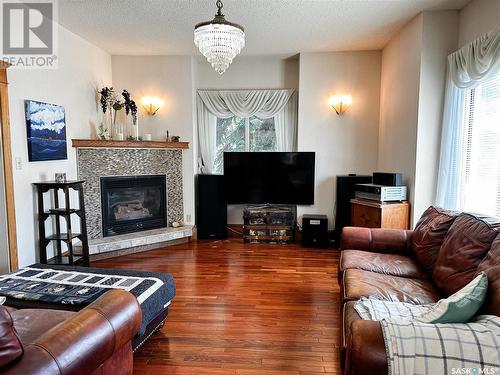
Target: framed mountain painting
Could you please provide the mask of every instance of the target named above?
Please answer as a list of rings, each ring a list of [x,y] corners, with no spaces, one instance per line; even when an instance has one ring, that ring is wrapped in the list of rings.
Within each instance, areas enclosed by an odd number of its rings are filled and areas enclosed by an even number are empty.
[[[53,104],[30,100],[25,100],[25,110],[27,129],[27,136],[29,161],[67,160],[67,150],[65,112],[64,107]]]

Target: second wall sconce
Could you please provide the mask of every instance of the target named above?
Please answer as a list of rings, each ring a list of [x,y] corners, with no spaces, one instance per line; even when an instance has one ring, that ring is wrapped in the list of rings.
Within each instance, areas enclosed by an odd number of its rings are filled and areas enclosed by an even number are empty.
[[[350,107],[352,103],[352,99],[351,95],[335,95],[331,97],[330,97],[328,101],[329,105],[334,109],[337,114],[337,115],[341,115],[350,108]]]
[[[159,109],[164,105],[163,100],[162,100],[158,97],[157,97],[146,96],[141,98],[141,103],[143,108],[147,114],[152,116],[156,114]]]

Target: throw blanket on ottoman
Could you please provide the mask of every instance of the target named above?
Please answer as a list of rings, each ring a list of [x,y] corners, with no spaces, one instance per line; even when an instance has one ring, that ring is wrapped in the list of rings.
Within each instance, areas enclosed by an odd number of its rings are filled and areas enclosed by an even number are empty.
[[[500,318],[492,315],[477,316],[471,323],[457,323],[433,324],[391,319],[385,319],[380,322],[384,336],[388,358],[389,375],[426,374],[493,374],[500,370]]]
[[[7,304],[17,307],[28,307],[33,304],[47,308],[53,308],[78,311],[94,301],[100,296],[110,289],[116,288],[125,290],[131,293],[137,298],[142,310],[142,322],[137,338],[153,332],[146,332],[149,324],[164,314],[163,321],[166,316],[167,309],[175,295],[175,283],[173,278],[170,274],[114,269],[104,269],[80,267],[35,264],[13,273],[0,276],[0,295],[8,298]]]

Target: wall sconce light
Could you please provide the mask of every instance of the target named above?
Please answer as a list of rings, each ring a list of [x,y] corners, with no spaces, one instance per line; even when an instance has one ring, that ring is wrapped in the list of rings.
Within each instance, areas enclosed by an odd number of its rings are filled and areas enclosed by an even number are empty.
[[[162,107],[164,103],[163,102],[159,97],[154,97],[146,96],[141,98],[141,103],[143,108],[147,114],[152,116],[156,114],[158,110]]]
[[[352,103],[352,99],[351,95],[335,95],[331,97],[330,97],[328,102],[330,106],[334,109],[337,114],[337,115],[341,115],[346,111],[348,110]]]

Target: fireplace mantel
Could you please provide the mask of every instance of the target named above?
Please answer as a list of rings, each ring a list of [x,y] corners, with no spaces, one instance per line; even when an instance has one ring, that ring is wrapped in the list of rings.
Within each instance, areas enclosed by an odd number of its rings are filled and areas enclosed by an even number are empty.
[[[153,141],[128,141],[106,140],[84,139],[72,139],[72,147],[77,148],[144,148],[165,149],[163,148],[172,149],[189,149],[189,142],[175,142]]]

